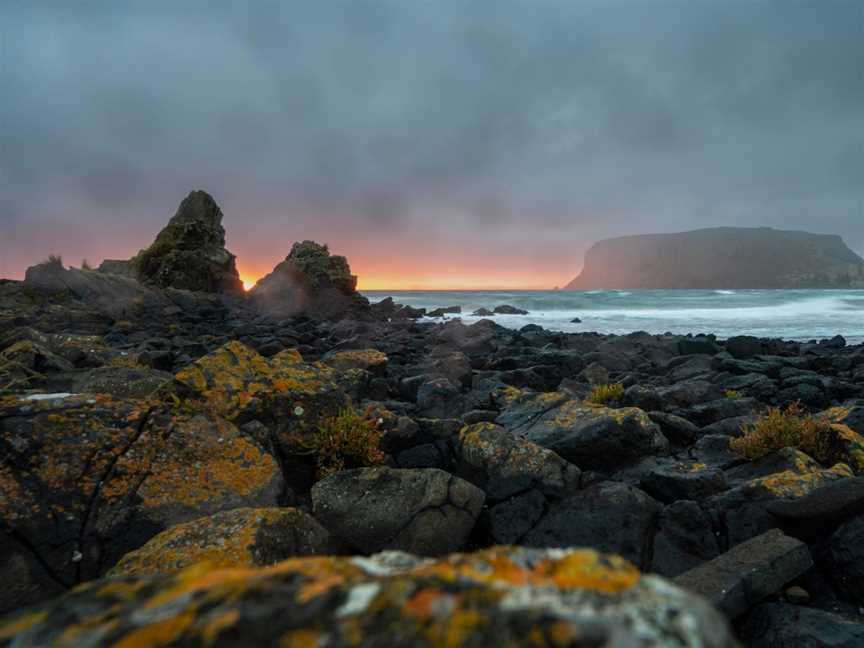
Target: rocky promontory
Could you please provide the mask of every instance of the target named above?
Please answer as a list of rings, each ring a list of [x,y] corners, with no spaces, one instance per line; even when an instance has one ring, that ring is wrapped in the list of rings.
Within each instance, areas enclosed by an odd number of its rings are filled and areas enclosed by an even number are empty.
[[[740,336],[561,333],[530,324],[517,330],[490,321],[425,320],[390,300],[371,306],[356,293],[347,261],[314,242],[301,242],[249,297],[207,280],[208,291],[182,288],[182,270],[163,272],[165,286],[128,273],[66,268],[58,258],[32,268],[24,282],[0,280],[0,616],[0,646],[476,646],[480,645],[709,647],[858,646],[864,635],[864,347],[836,338],[803,342]],[[202,265],[200,277],[224,277],[225,266]]]
[[[582,273],[566,286],[566,290],[624,289],[693,289],[834,288],[864,287],[864,260],[847,247],[839,236],[763,228],[722,227],[678,233],[629,236],[599,241],[586,252]]]

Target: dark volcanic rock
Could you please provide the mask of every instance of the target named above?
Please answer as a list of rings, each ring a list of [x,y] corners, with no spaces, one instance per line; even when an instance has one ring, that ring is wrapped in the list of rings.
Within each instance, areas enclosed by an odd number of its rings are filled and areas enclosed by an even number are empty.
[[[618,466],[648,454],[662,454],[668,451],[668,441],[643,411],[636,408],[623,408],[615,409],[584,404],[567,398],[565,394],[548,393],[544,394],[527,394],[514,400],[495,421],[512,432],[553,451],[582,468],[606,468]]]
[[[496,306],[493,310],[494,314],[511,315],[524,315],[528,314],[528,311],[523,309],[518,308],[511,305],[506,305],[502,305]]]
[[[260,280],[249,293],[251,304],[261,311],[282,317],[302,315],[318,318],[340,318],[350,312],[358,315],[372,313],[368,301],[356,292],[356,276],[352,275],[345,256],[331,255],[327,245],[320,245],[312,241],[295,242],[287,258],[277,265],[272,272]],[[379,310],[386,311],[386,305],[379,305]]]
[[[675,579],[676,584],[706,597],[731,618],[735,618],[766,597],[780,590],[783,586],[809,569],[813,563],[808,547],[803,542],[786,536],[778,530],[772,530],[732,549],[715,559],[683,574]]]
[[[502,427],[489,423],[479,423],[462,429],[459,435],[459,441],[456,453],[458,461],[457,474],[486,491],[488,503],[495,503],[530,489],[535,489],[541,494],[556,497],[564,496],[568,491],[574,491],[579,487],[580,470],[554,453],[523,439],[518,439]]]
[[[235,266],[235,256],[225,249],[225,232],[222,226],[222,212],[212,197],[204,191],[192,191],[181,203],[175,215],[149,248],[142,250],[133,261],[137,276],[143,283],[163,288],[170,287],[194,291],[217,292],[239,295],[243,293],[243,287]]]
[[[848,520],[835,531],[829,541],[831,560],[833,564],[832,574],[839,588],[860,605],[864,605],[864,515],[859,515]]]
[[[381,467],[342,471],[316,483],[311,492],[314,515],[323,525],[349,545],[364,553],[372,553],[385,549],[396,549],[427,555],[439,555],[460,549],[473,528],[485,500],[483,492],[472,484],[438,469],[394,469]]]
[[[584,546],[620,554],[640,567],[646,567],[649,561],[655,524],[661,509],[660,504],[638,489],[615,482],[603,482],[576,493],[558,502],[552,503],[542,518],[522,540],[525,545],[540,547],[559,547]]]
[[[776,648],[780,647],[811,648],[857,648],[864,645],[864,626],[859,615],[854,616],[783,603],[775,602],[758,605],[748,617],[741,630],[742,637],[751,648]]]

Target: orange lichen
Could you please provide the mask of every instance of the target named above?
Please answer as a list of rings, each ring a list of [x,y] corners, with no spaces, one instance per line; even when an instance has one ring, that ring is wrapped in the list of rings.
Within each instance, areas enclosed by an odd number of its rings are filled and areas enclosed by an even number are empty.
[[[194,610],[188,610],[166,619],[149,624],[133,631],[114,644],[114,648],[149,648],[168,645],[176,641],[194,625],[196,618]]]
[[[231,609],[219,613],[208,621],[201,630],[201,635],[205,645],[213,643],[221,632],[235,625],[240,617],[238,609]]]

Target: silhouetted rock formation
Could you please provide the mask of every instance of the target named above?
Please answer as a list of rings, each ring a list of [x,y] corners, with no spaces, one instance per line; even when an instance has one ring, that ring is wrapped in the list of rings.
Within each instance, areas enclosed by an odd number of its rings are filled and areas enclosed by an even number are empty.
[[[670,234],[655,234],[623,237],[599,241],[586,252],[583,272],[565,287],[571,290],[609,289],[660,289],[691,288],[720,289],[751,288],[831,288],[864,286],[864,260],[847,247],[840,236],[761,228],[738,228],[725,227]]]
[[[339,317],[348,311],[369,311],[368,301],[356,292],[356,276],[352,275],[345,256],[331,255],[327,246],[310,241],[296,242],[287,258],[277,265],[272,272],[260,280],[250,292],[252,306],[264,311],[288,316],[302,314],[314,317]]]
[[[153,244],[129,261],[106,260],[98,269],[103,272],[133,276],[143,283],[162,288],[174,288],[195,291],[237,294],[243,294],[242,284],[235,266],[235,256],[225,249],[225,231],[222,225],[222,213],[212,196],[203,191],[192,191],[181,203],[175,215],[158,235]]]

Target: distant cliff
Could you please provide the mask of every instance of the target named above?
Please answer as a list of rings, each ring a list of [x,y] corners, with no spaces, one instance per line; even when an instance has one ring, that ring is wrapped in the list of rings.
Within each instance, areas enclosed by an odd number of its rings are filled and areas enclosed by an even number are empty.
[[[664,289],[687,288],[725,289],[746,288],[825,288],[864,287],[864,260],[847,247],[840,236],[761,228],[722,227],[678,233],[629,236],[599,241],[587,251],[582,273],[564,288],[571,290],[613,289]]]

